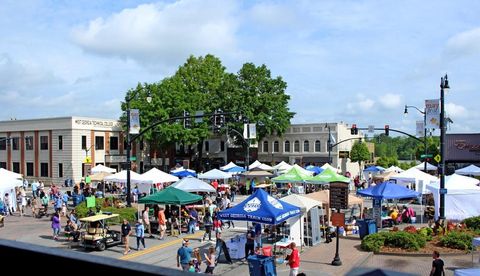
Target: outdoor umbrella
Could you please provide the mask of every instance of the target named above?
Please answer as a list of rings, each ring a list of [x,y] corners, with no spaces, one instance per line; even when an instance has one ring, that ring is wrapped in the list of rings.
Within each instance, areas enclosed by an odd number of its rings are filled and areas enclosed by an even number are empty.
[[[414,198],[419,197],[420,193],[409,189],[397,184],[390,182],[384,182],[362,190],[357,191],[357,194],[363,196],[367,197],[371,197],[382,200],[385,199],[397,199]]]

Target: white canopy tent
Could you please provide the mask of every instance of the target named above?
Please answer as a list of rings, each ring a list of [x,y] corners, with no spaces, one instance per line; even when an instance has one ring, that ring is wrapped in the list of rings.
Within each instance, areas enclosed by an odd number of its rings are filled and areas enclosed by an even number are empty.
[[[289,164],[284,161],[281,161],[280,163],[272,167],[278,174],[280,174],[284,173],[288,171],[292,168],[292,165]]]
[[[23,179],[23,175],[21,174],[10,171],[3,168],[0,168],[0,177],[7,177],[17,179]]]
[[[479,180],[472,178],[463,176],[456,174],[445,177],[445,188],[447,192],[445,195],[445,218],[452,220],[462,220],[469,217],[480,216],[480,205],[478,202],[480,199],[480,187],[475,185],[478,184]],[[440,187],[439,189],[440,184],[437,180],[437,182],[426,184],[427,189],[433,193],[435,205],[435,219],[437,219],[439,215]]]
[[[322,202],[306,197],[296,194],[292,194],[285,197],[281,198],[282,201],[286,202],[298,207],[303,211],[301,216],[294,217],[287,220],[288,224],[290,224],[290,238],[292,238],[296,244],[303,245],[304,237],[305,233],[304,232],[304,218],[306,218],[310,209],[318,206],[322,206]],[[309,234],[307,232],[307,237]],[[308,222],[308,218],[306,221]]]
[[[386,172],[393,172],[391,171],[398,173],[404,172],[404,170],[399,167],[395,166],[391,166],[384,171]]]
[[[437,170],[437,166],[435,166],[427,162],[427,171],[435,171]],[[425,162],[422,162],[422,163],[414,167],[422,171],[424,170],[425,166]]]
[[[103,172],[110,173],[116,173],[116,169],[110,168],[100,164],[91,169],[91,173],[94,174]]]
[[[455,173],[458,174],[463,175],[467,175],[480,176],[480,168],[472,164],[464,168],[456,170]]]
[[[104,180],[109,181],[121,183],[126,183],[127,179],[127,172],[128,171],[124,170],[118,173],[105,177]],[[152,184],[153,182],[154,181],[144,179],[141,175],[133,171],[130,171],[130,181],[131,183],[140,184]]]
[[[174,187],[181,190],[188,192],[200,192],[215,193],[216,191],[214,187],[207,183],[199,179],[190,176],[184,178],[173,184],[171,185]]]
[[[179,178],[173,175],[164,172],[156,168],[153,168],[148,171],[142,174],[141,178],[152,181],[152,183],[164,183],[175,182],[179,180]]]
[[[413,167],[405,171],[396,175],[391,176],[389,180],[395,180],[397,184],[407,187],[411,188],[415,188],[414,190],[423,194],[428,193],[425,187],[431,182],[438,181],[438,178],[421,171]],[[419,184],[423,183],[423,185]]]
[[[251,170],[255,168],[261,169],[262,170],[266,170],[270,171],[273,170],[273,167],[270,166],[262,163],[257,160],[256,161],[249,165],[249,170]]]
[[[203,174],[199,174],[198,177],[200,179],[207,179],[211,180],[218,179],[227,179],[232,177],[233,176],[229,173],[224,172],[217,169],[213,169]]]
[[[9,195],[9,200],[10,206],[14,208],[15,211],[16,209],[16,199],[15,188],[18,187],[23,186],[23,182],[21,179],[21,175],[7,170],[6,170],[2,168],[0,170],[0,197],[3,202],[4,198],[4,196],[7,192]],[[20,175],[20,179],[17,177]]]
[[[237,167],[239,166],[232,162],[229,163],[227,165],[220,167],[220,170],[225,171],[232,168]]]

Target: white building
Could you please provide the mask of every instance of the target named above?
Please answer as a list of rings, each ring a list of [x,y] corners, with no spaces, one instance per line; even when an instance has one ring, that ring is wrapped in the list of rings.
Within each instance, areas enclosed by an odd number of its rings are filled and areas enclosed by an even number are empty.
[[[267,136],[258,143],[258,158],[260,162],[271,163],[278,163],[282,161],[292,164],[306,165],[310,164],[319,166],[329,162],[328,141],[330,133],[331,145],[339,144],[333,147],[330,153],[331,165],[344,173],[348,171],[353,175],[357,175],[359,172],[358,162],[352,163],[348,157],[353,144],[364,135],[360,132],[356,135],[352,135],[350,125],[342,123],[325,123],[303,124],[292,124],[283,136]]]
[[[88,174],[91,167],[100,164],[120,170],[122,163],[126,162],[121,124],[118,120],[80,117],[63,117],[58,118],[0,121],[0,167],[22,174],[29,180],[38,179],[48,183],[63,184],[66,178],[70,178],[79,183],[82,177]],[[136,156],[139,146],[132,146],[132,156]],[[142,163],[139,159],[137,162]]]

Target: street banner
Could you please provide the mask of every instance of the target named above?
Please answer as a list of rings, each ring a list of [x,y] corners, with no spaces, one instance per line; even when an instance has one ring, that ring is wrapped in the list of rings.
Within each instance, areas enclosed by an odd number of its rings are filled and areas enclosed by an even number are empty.
[[[249,124],[249,139],[256,139],[256,124]]]
[[[137,109],[131,109],[130,112],[130,134],[139,134],[140,130],[140,125],[139,110]]]
[[[423,137],[425,136],[424,131],[425,130],[424,123],[423,121],[416,121],[416,136],[419,137]]]
[[[433,99],[429,100],[425,100],[426,124],[427,124],[426,128],[431,129],[439,129],[440,127],[440,112],[439,99]]]

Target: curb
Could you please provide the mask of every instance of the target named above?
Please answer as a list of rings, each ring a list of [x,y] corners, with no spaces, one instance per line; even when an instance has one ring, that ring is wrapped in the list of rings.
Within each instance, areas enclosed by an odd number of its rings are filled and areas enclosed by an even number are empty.
[[[399,253],[383,252],[377,253],[369,252],[373,254],[371,255],[388,256],[392,256],[411,257],[428,257],[432,256],[432,253],[413,253],[405,252]],[[441,256],[456,256],[471,255],[471,252],[467,252],[463,253],[441,253]]]

